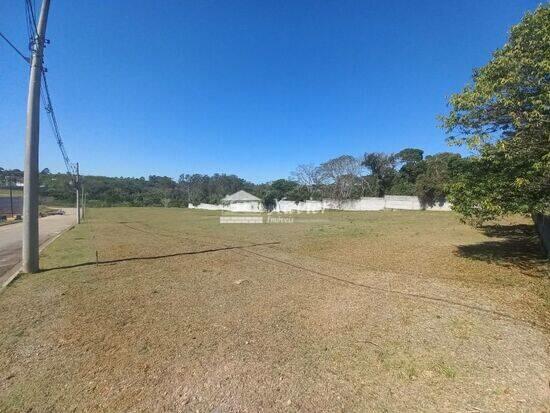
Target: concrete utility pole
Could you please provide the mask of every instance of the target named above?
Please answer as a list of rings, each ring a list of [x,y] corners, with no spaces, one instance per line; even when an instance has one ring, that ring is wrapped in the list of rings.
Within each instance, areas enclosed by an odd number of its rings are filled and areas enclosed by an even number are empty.
[[[80,211],[81,211],[80,200],[80,181],[79,168],[79,164],[77,161],[76,166],[76,180],[75,184],[76,192],[76,208],[77,224],[80,224],[81,220],[81,216]]]
[[[23,230],[22,261],[23,271],[31,274],[39,271],[39,244],[38,221],[39,185],[39,129],[40,107],[40,94],[43,65],[43,53],[50,0],[43,0],[37,27],[37,33],[32,46],[31,66],[28,97],[25,151],[23,202]]]
[[[82,211],[81,215],[81,219],[84,220],[85,214],[85,197],[84,186],[82,183],[81,188],[81,207]]]
[[[12,178],[11,176],[8,178],[6,178],[9,184],[10,199],[10,203],[11,215],[13,219],[14,213],[13,202],[12,183]]]

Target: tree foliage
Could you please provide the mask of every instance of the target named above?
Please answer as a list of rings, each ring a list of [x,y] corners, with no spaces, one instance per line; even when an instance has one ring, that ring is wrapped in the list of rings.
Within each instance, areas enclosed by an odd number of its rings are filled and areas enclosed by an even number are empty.
[[[449,99],[450,112],[442,118],[442,124],[450,135],[448,139],[451,144],[465,145],[476,153],[456,170],[456,178],[450,186],[450,197],[455,209],[465,217],[479,223],[507,213],[534,213],[547,211],[550,204],[550,6],[546,4],[535,11],[527,14],[520,23],[511,29],[509,40],[502,48],[496,51],[488,64],[474,71],[473,82]]]
[[[384,196],[391,186],[396,176],[395,165],[396,167],[396,158],[394,154],[376,153],[365,153],[362,163],[371,173],[372,178],[373,176],[372,182],[375,188],[376,196]]]
[[[319,167],[319,172],[320,180],[323,185],[324,191],[327,196],[334,199],[341,200],[360,197],[362,192],[356,190],[357,186],[362,183],[358,178],[361,174],[362,166],[360,161],[355,157],[348,155],[343,155],[337,158],[331,159],[323,163]]]
[[[446,200],[454,172],[458,170],[464,162],[460,155],[455,153],[444,152],[431,156],[427,156],[422,163],[422,171],[417,177],[415,181],[415,193],[420,199],[423,204],[428,205],[441,204]]]

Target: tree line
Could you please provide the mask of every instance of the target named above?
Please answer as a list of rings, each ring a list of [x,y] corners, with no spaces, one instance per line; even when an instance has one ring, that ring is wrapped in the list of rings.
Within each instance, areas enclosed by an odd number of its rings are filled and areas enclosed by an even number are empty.
[[[157,206],[184,207],[189,204],[210,203],[215,204],[220,203],[223,197],[239,190],[245,190],[261,198],[269,209],[277,200],[286,199],[297,201],[327,198],[341,200],[372,196],[383,196],[387,194],[418,195],[427,205],[443,201],[446,195],[446,187],[449,183],[452,165],[462,159],[459,154],[443,153],[424,157],[421,149],[408,148],[394,154],[367,153],[360,157],[345,155],[329,160],[318,165],[299,165],[288,179],[279,179],[271,182],[256,184],[234,175],[220,174],[207,175],[201,174],[182,174],[177,181],[170,177],[152,175],[147,178],[136,178],[93,176],[82,176],[89,206]],[[74,202],[74,188],[71,175],[51,172],[45,168],[40,174],[40,194],[44,202],[67,204]],[[8,176],[22,183],[23,171],[0,169],[0,183],[5,183]]]

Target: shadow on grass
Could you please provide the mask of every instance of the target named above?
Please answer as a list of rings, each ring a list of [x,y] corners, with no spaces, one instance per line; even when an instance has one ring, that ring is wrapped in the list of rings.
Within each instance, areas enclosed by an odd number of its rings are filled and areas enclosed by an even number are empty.
[[[539,242],[539,240],[533,225],[519,224],[514,225],[489,225],[480,229],[486,236],[497,239],[476,244],[462,245],[458,246],[457,255],[467,258],[497,264],[505,267],[514,268],[521,270],[523,274],[536,277],[541,277],[549,274],[549,262],[545,257]]]
[[[41,269],[40,273],[55,270],[75,268],[96,265],[107,265],[125,262],[153,260],[176,257],[190,255],[194,255],[230,250],[249,248],[259,246],[276,245],[281,243],[279,242],[271,242],[267,243],[263,243],[240,246],[230,246],[185,252],[152,256],[140,257],[132,257],[109,260],[91,261],[70,265]]]

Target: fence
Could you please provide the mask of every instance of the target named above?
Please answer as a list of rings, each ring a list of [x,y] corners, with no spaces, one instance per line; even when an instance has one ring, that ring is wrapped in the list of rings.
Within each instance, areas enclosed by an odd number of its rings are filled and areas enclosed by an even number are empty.
[[[213,204],[201,203],[196,206],[190,203],[188,204],[188,208],[193,209],[214,210],[236,212],[264,212],[265,210],[261,202],[237,202],[239,203],[226,204]]]
[[[550,259],[550,215],[537,214],[534,216],[535,226],[537,231],[540,235],[541,242],[544,249]]]
[[[346,200],[342,201],[327,199],[320,201],[309,200],[301,202],[282,200],[278,201],[273,211],[281,213],[302,212],[320,212],[326,210],[359,211],[377,211],[387,209],[418,210],[445,211],[450,211],[450,204],[446,202],[430,206],[422,205],[418,197],[414,196],[398,196],[393,195],[378,198],[374,197],[365,197],[354,200]],[[201,203],[197,207],[189,203],[189,208],[238,212],[263,212],[262,204],[246,205],[248,203],[240,203],[225,205],[218,205]]]
[[[418,197],[414,196],[398,196],[392,195],[378,198],[372,197],[365,197],[355,200],[348,200],[342,201],[327,199],[320,201],[310,201],[298,202],[283,200],[277,202],[274,211],[283,213],[294,212],[319,212],[325,210],[360,211],[377,211],[387,209],[420,210],[443,211],[451,211],[451,205],[446,202],[436,204],[431,206],[422,204]]]
[[[12,210],[12,204],[13,206],[13,214],[22,214],[23,202],[23,198],[19,196],[14,198],[11,201],[9,196],[7,197],[0,197],[0,215],[10,215]]]

